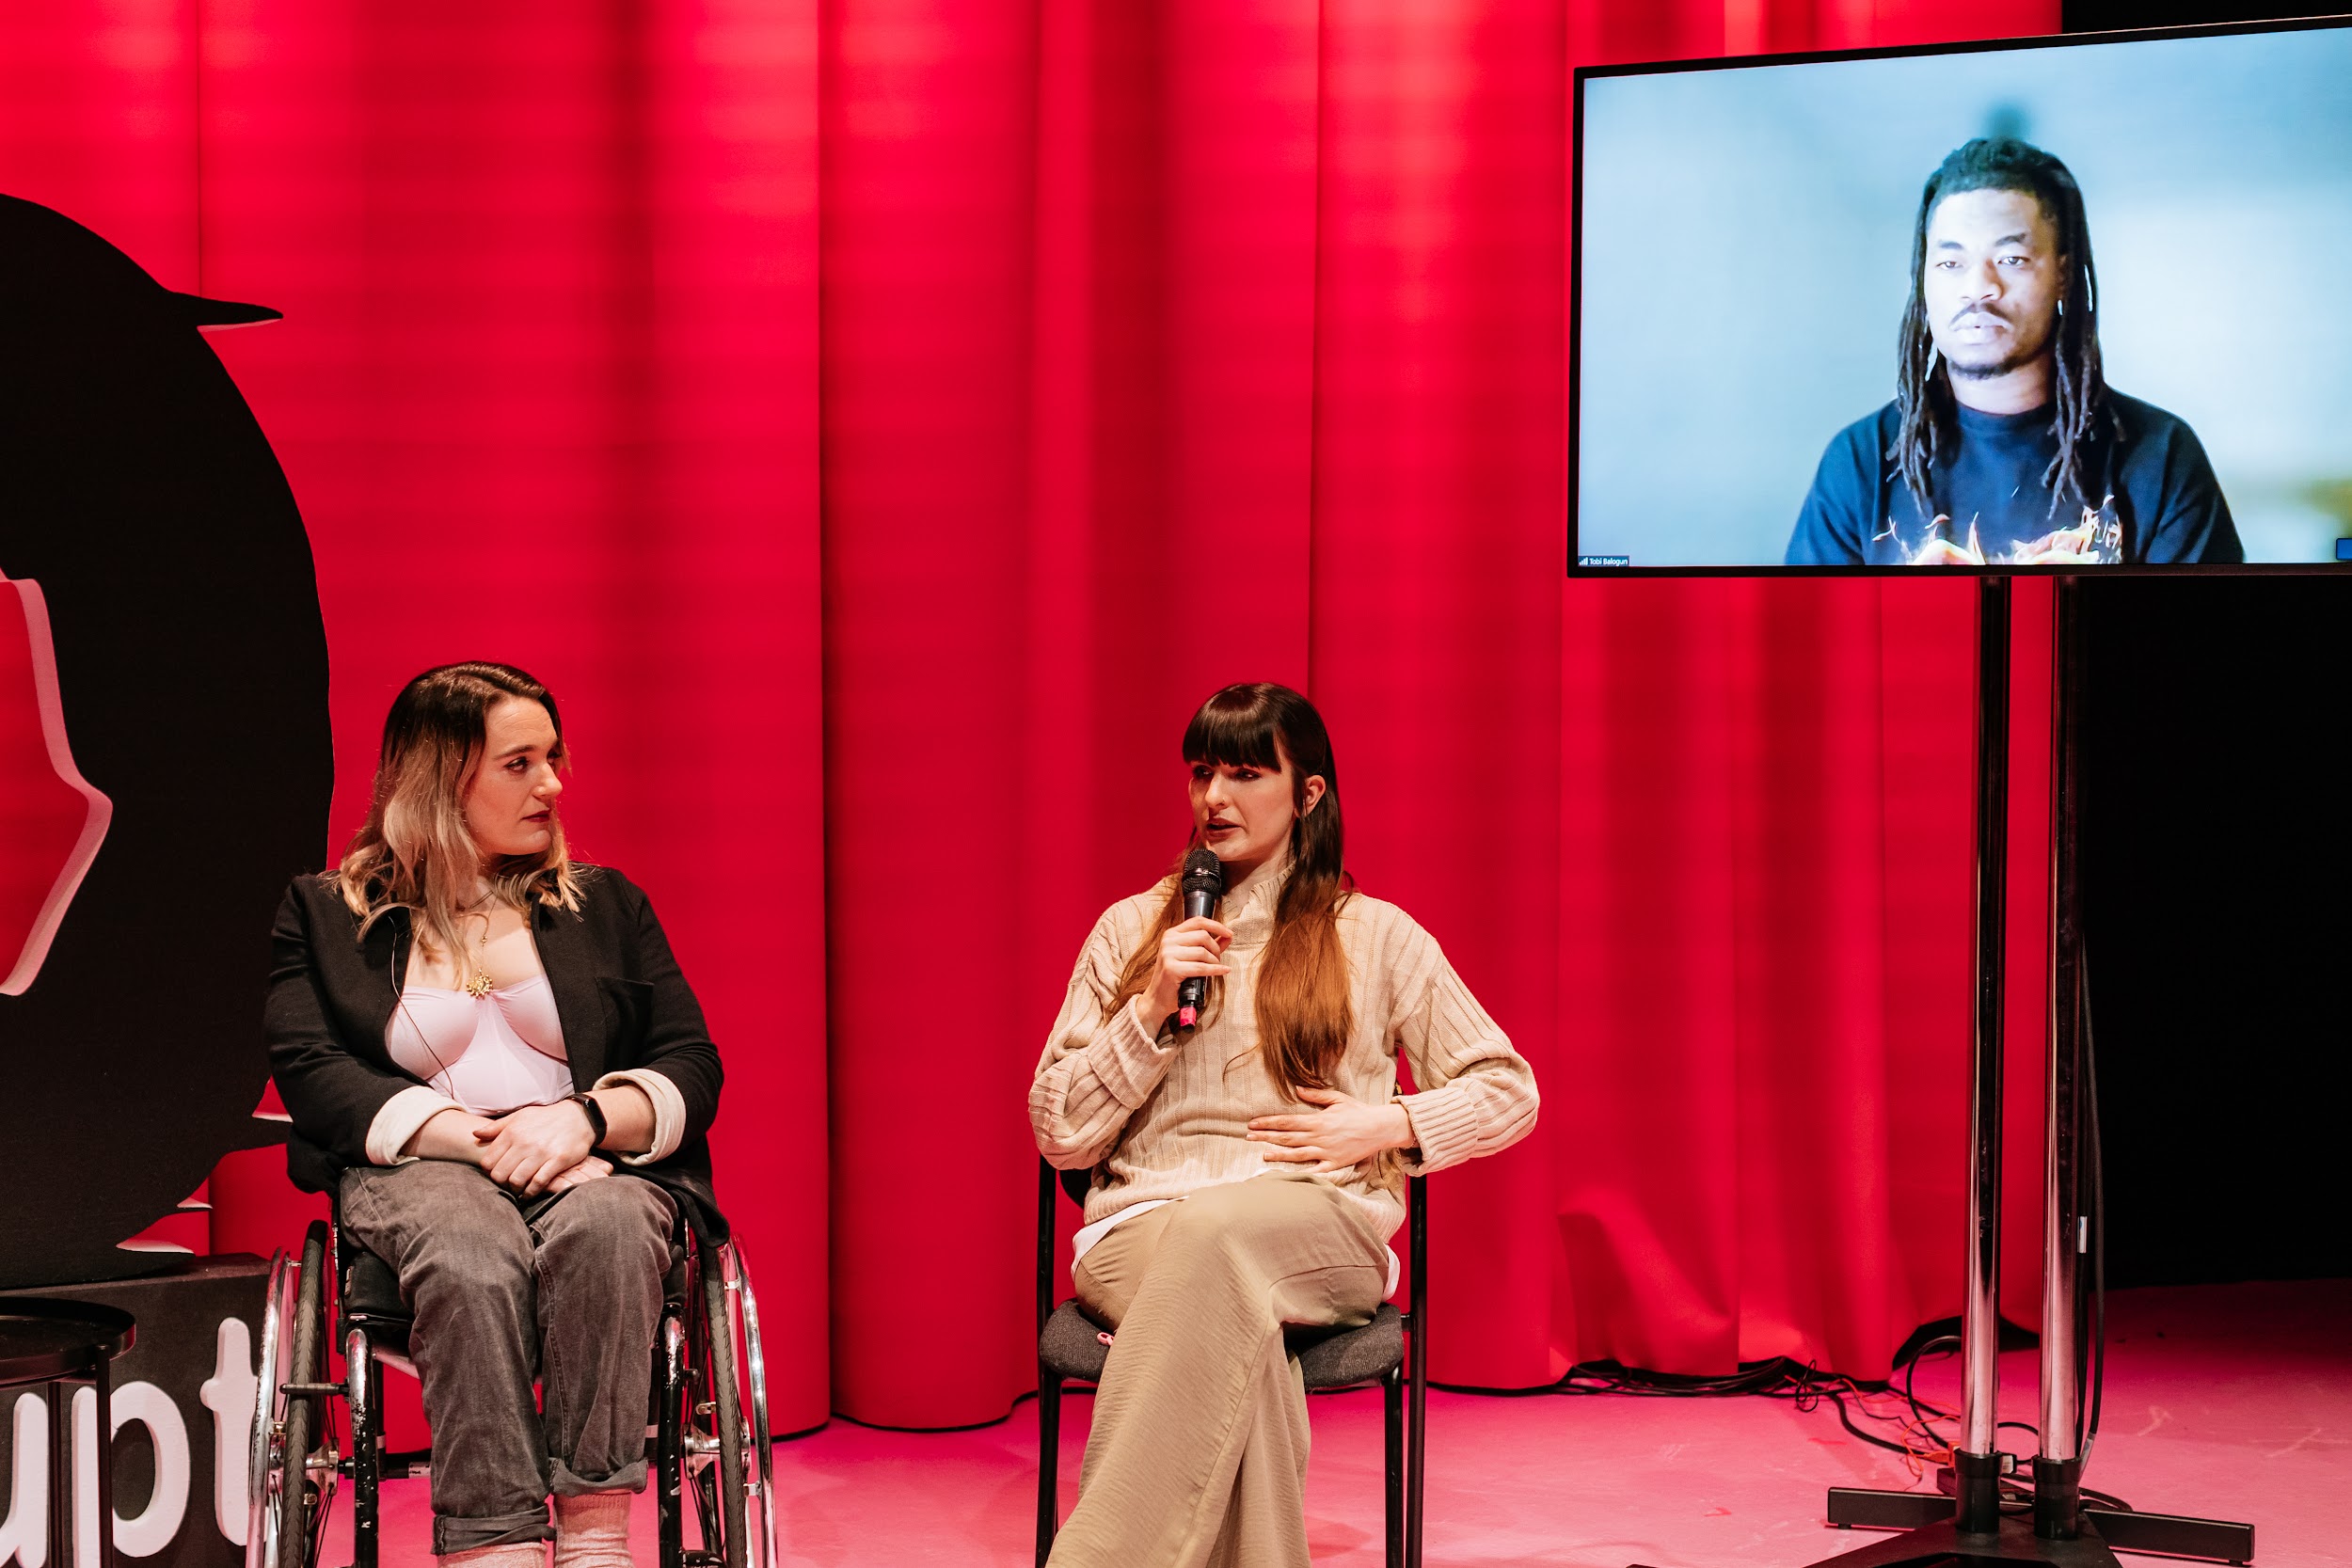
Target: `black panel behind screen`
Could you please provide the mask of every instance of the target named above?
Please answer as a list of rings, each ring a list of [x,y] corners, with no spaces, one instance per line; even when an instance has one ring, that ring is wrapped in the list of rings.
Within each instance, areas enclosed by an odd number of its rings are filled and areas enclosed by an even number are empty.
[[[2352,833],[2338,759],[2344,743],[2352,582],[2320,578],[2134,580],[2087,583],[2085,898],[2107,1171],[2111,1285],[2352,1275],[2352,1061],[2347,1061],[2346,977],[2352,967]]]
[[[2219,24],[2333,16],[2344,11],[2344,5],[2304,7],[2249,0],[2244,3],[2217,3],[2213,0],[2065,0],[2061,8],[2063,31],[2076,33],[2154,27]]]

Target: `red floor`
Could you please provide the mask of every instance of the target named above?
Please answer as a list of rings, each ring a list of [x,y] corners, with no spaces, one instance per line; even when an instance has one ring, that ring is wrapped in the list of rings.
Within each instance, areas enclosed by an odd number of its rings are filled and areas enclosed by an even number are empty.
[[[1529,1563],[1594,1568],[1730,1564],[1800,1568],[1868,1538],[1821,1526],[1822,1489],[1831,1484],[1910,1485],[1901,1458],[1854,1442],[1826,1408],[1802,1415],[1784,1400],[1495,1399],[1438,1394],[1430,1399],[1427,1562],[1433,1568]],[[2258,1562],[2294,1568],[2352,1563],[2352,1281],[2120,1292],[2112,1299],[2106,1411],[2088,1481],[2144,1510],[2243,1519],[2258,1526]],[[1018,1565],[1030,1561],[1036,1421],[1026,1402],[1007,1422],[982,1431],[924,1435],[875,1432],[843,1421],[779,1449],[781,1563],[794,1565]],[[1309,1537],[1319,1565],[1374,1568],[1381,1560],[1379,1401],[1370,1393],[1316,1398]],[[385,1568],[426,1568],[429,1514],[422,1481],[388,1486]],[[2029,1353],[2004,1358],[2003,1418],[2036,1419],[2035,1365]],[[1066,1477],[1075,1478],[1089,1406],[1082,1397],[1065,1404]],[[1919,1392],[1949,1403],[1957,1394],[1952,1357],[1923,1368]],[[326,1561],[348,1562],[348,1509],[340,1498]],[[652,1568],[651,1497],[639,1504],[639,1562]]]

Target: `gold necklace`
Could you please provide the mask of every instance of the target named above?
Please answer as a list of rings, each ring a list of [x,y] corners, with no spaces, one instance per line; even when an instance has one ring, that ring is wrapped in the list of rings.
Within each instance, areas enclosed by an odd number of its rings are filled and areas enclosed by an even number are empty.
[[[485,923],[477,944],[478,956],[473,974],[468,979],[464,989],[469,995],[477,1000],[488,994],[496,986],[496,982],[482,965],[486,954],[486,945],[490,931],[490,917],[486,911],[490,899],[486,897],[468,913],[480,912]]]

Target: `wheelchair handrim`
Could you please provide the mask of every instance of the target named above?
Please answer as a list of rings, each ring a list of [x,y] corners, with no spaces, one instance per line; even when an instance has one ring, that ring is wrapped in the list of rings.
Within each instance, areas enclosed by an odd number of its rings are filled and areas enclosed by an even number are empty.
[[[775,1542],[772,1447],[766,1378],[755,1295],[739,1242],[730,1240],[722,1251],[723,1272],[728,1287],[730,1327],[737,1343],[737,1373],[749,1386],[749,1408],[744,1412],[750,1440],[745,1467],[753,1478],[757,1517],[755,1544],[759,1550],[758,1568],[774,1568]]]
[[[277,1568],[277,1541],[282,1480],[278,1434],[283,1421],[283,1385],[288,1381],[293,1347],[291,1329],[294,1310],[295,1271],[283,1248],[274,1253],[264,1298],[254,1416],[248,1442],[247,1467],[248,1517],[245,1552],[247,1568]]]

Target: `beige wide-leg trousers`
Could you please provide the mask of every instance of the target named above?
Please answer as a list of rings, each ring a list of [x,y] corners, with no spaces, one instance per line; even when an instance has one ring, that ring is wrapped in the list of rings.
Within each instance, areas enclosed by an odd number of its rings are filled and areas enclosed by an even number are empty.
[[[1283,1324],[1354,1325],[1368,1322],[1385,1293],[1388,1261],[1383,1238],[1336,1188],[1300,1177],[1272,1174],[1201,1191],[1124,1222],[1090,1249],[1074,1272],[1079,1300],[1090,1316],[1115,1328],[1086,1451],[1079,1499],[1049,1560],[1057,1568],[1303,1568],[1309,1563],[1302,1504],[1310,1435],[1301,1373],[1283,1342]]]

